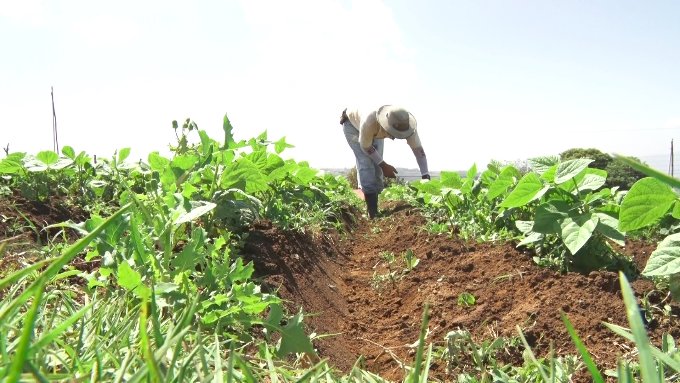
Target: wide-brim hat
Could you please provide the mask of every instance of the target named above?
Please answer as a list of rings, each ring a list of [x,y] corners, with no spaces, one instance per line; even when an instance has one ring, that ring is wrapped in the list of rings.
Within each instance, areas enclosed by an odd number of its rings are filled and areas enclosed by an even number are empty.
[[[405,109],[401,107],[389,105],[384,105],[377,112],[377,119],[380,126],[388,132],[392,136],[399,139],[407,139],[415,133],[417,125],[416,120],[412,114]]]

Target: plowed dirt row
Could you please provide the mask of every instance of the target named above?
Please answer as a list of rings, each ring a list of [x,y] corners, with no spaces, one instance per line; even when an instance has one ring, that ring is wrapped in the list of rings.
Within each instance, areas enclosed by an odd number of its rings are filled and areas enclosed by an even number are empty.
[[[434,343],[435,350],[444,346],[445,333],[458,329],[469,330],[478,343],[498,336],[517,337],[516,325],[520,326],[536,354],[542,357],[549,352],[551,344],[558,355],[577,354],[560,318],[561,312],[566,313],[601,368],[615,368],[617,357],[630,357],[631,346],[601,324],[606,322],[627,326],[617,275],[611,272],[594,272],[587,275],[572,273],[564,275],[537,267],[529,254],[522,253],[509,244],[475,244],[445,235],[432,235],[422,229],[424,220],[416,209],[402,204],[383,206],[386,216],[372,222],[362,219],[352,232],[343,236],[298,234],[283,232],[263,222],[252,228],[245,250],[245,257],[254,260],[258,274],[287,301],[290,310],[296,311],[301,307],[309,315],[305,320],[310,330],[318,334],[331,334],[314,341],[320,355],[340,370],[349,370],[361,356],[364,368],[394,380],[401,380],[404,374],[400,363],[412,364],[425,302],[431,306],[428,341]],[[650,336],[657,345],[662,334],[669,331],[676,339],[680,335],[679,308],[674,304],[672,316],[659,315],[649,325]],[[408,249],[420,260],[414,269],[400,277],[379,279],[391,270],[400,272],[404,263],[395,263],[390,270],[384,258],[385,252],[392,252],[399,261]],[[648,295],[650,302],[658,304],[665,298],[649,281],[637,280],[632,283],[638,296]],[[458,372],[473,369],[464,362],[448,373],[443,362],[437,362],[432,369],[433,376],[443,381],[452,381]],[[625,251],[636,259],[636,263],[643,264],[655,246],[643,244],[630,244]],[[522,347],[510,348],[498,357],[506,363],[522,364]],[[458,296],[466,292],[476,297],[476,303],[469,307],[460,306]],[[584,371],[577,380],[590,381]]]

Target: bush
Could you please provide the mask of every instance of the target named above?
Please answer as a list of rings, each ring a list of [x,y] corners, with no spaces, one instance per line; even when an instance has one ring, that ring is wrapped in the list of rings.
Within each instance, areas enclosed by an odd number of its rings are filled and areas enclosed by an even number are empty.
[[[586,149],[580,148],[573,148],[560,153],[560,157],[562,161],[580,158],[587,158],[595,160],[589,166],[607,171],[607,180],[605,186],[611,188],[617,186],[622,190],[629,190],[634,183],[638,180],[645,177],[645,175],[635,170],[620,160],[613,158],[609,155],[597,149],[591,148]],[[640,159],[629,157],[641,163]]]

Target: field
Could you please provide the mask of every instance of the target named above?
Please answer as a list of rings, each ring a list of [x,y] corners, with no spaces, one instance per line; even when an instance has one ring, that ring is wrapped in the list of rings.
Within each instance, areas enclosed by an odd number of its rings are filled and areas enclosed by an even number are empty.
[[[464,175],[443,171],[437,180],[394,185],[381,195],[381,216],[375,220],[365,218],[361,200],[342,176],[322,175],[306,163],[280,159],[279,154],[289,145],[285,140],[269,141],[266,132],[251,140],[235,141],[225,116],[223,141],[210,139],[190,121],[174,125],[179,137],[171,159],[152,153],[146,162],[129,163],[127,148],[99,162],[68,147],[61,152],[12,153],[0,162],[0,276],[0,373],[6,381],[230,381],[331,382],[436,381],[491,382],[678,380],[679,357],[674,340],[680,336],[680,306],[674,298],[677,280],[676,227],[674,180],[657,175],[639,180],[628,192],[606,185],[606,172],[589,166],[591,160],[536,159],[532,170],[524,173],[510,165],[479,170],[474,166]]]

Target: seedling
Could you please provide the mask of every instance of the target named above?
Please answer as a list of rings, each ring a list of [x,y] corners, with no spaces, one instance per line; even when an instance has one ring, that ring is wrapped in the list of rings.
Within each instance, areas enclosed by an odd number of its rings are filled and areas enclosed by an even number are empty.
[[[476,298],[473,294],[466,292],[462,292],[458,297],[457,302],[459,306],[468,307],[470,307],[476,304]]]

